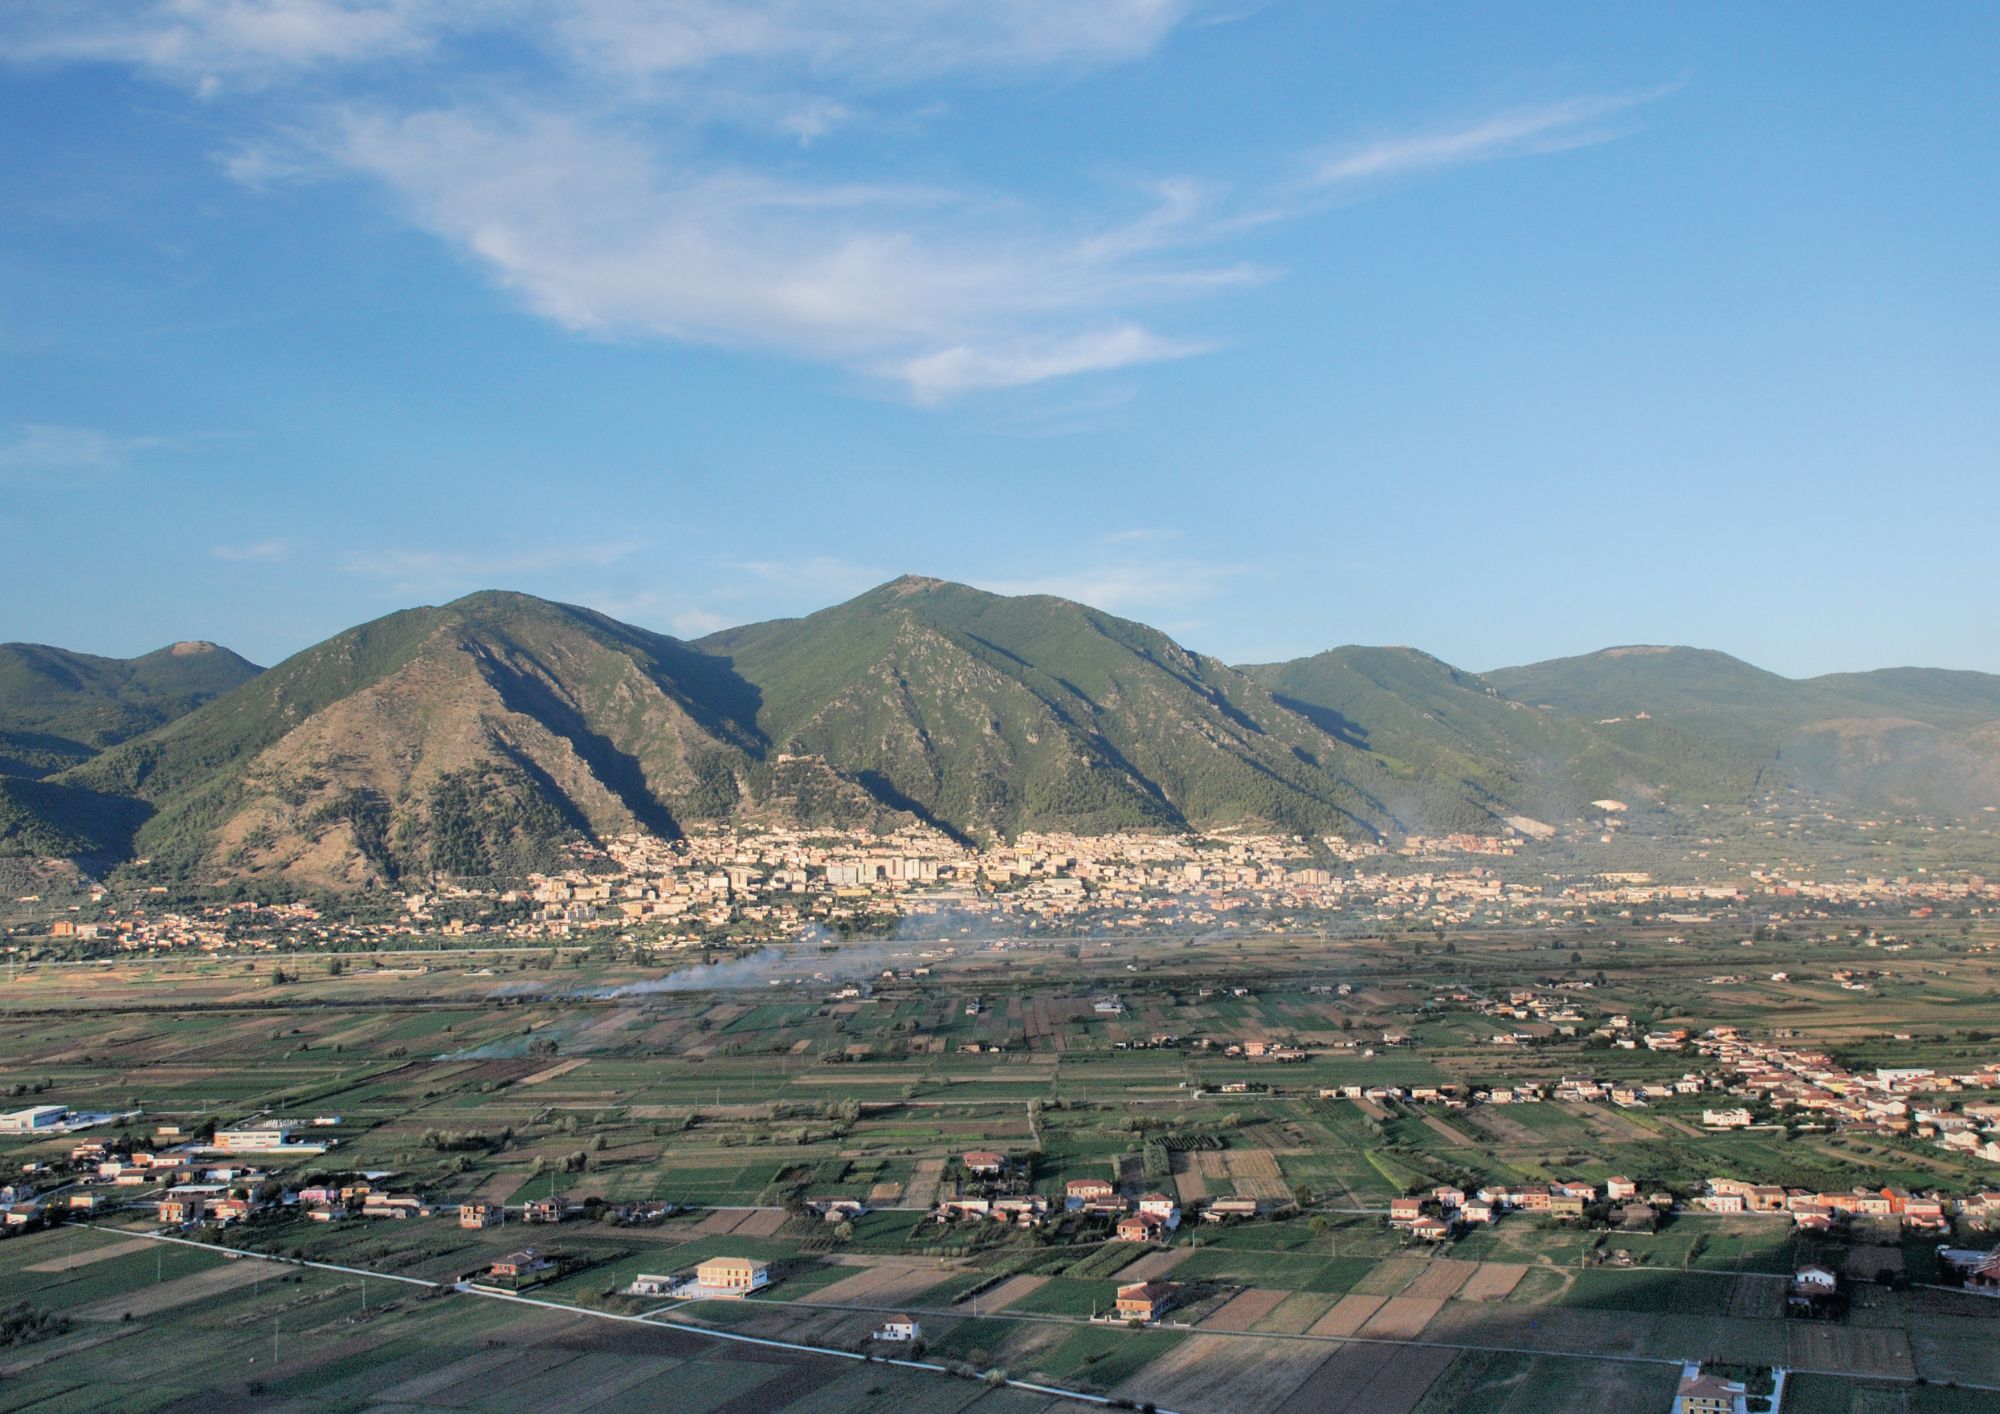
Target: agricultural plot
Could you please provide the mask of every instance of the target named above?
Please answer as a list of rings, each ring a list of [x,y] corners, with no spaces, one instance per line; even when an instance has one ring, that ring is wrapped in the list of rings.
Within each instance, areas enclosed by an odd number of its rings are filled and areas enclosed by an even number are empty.
[[[1555,1226],[1525,1216],[1421,1250],[1382,1223],[1388,1198],[1439,1184],[1632,1175],[1682,1187],[1710,1172],[1823,1187],[1971,1180],[1962,1163],[1883,1136],[1702,1134],[1678,1101],[1643,1110],[1551,1103],[1448,1109],[1321,1098],[1329,1086],[1554,1077],[1586,1068],[1629,1080],[1679,1076],[1689,1058],[1570,1046],[1490,1047],[1484,1018],[1443,1006],[1405,944],[1255,938],[1165,950],[1136,939],[1085,954],[1096,967],[1128,963],[1125,1017],[1110,1025],[1089,1014],[1092,978],[1053,947],[969,952],[918,987],[837,1003],[803,989],[610,997],[610,988],[655,974],[629,962],[581,961],[575,968],[323,976],[311,969],[284,989],[227,964],[157,961],[64,981],[34,973],[0,996],[0,1062],[76,1106],[144,1113],[113,1134],[143,1144],[154,1122],[227,1122],[257,1114],[338,1114],[331,1156],[274,1162],[280,1182],[366,1167],[437,1204],[563,1196],[594,1216],[553,1228],[462,1231],[450,1222],[255,1222],[227,1240],[348,1265],[448,1281],[527,1241],[561,1247],[579,1266],[539,1294],[628,1314],[651,1305],[614,1295],[636,1273],[683,1270],[712,1254],[763,1257],[778,1279],[756,1299],[689,1309],[714,1328],[847,1347],[887,1310],[917,1313],[938,1356],[1192,1410],[1224,1407],[1222,1369],[1241,1372],[1231,1414],[1291,1407],[1387,1409],[1651,1407],[1669,1364],[1690,1352],[1899,1377],[2000,1383],[1988,1308],[1940,1293],[1878,1288],[1879,1271],[1934,1280],[1936,1254],[1897,1235],[1799,1243],[1782,1220],[1679,1215],[1656,1235]],[[586,1382],[591,1406],[870,1408],[871,1370],[801,1373],[790,1361],[684,1344],[623,1364],[614,1349],[480,1313],[463,1340],[432,1309],[459,1301],[376,1296],[392,1313],[360,1319],[358,1283],[320,1273],[286,1293],[332,1355],[282,1359],[257,1375],[276,1398],[497,1407],[511,1399],[555,1403]],[[153,1397],[117,1372],[178,1330],[196,1352],[219,1351],[242,1390],[271,1282],[234,1286],[211,1254],[79,1233],[74,1254],[39,1236],[0,1244],[0,1296],[67,1314],[67,1333],[1,1357],[43,1399],[72,1359],[134,1408]],[[1057,1202],[1071,1178],[1110,1178],[1131,1195],[1171,1183],[1185,1206],[1228,1194],[1264,1199],[1266,1216],[1218,1227],[1191,1220],[1164,1249],[1109,1242],[1108,1223],[1056,1216],[1041,1230],[929,1220],[935,1202],[973,1188],[960,1156],[987,1147],[1010,1156],[1022,1187]],[[1868,1032],[1869,1003],[1842,997],[1838,1013],[1801,1005],[1798,992],[1703,987],[1734,942],[1587,950],[1608,975],[1590,1003],[1631,1009],[1657,995],[1662,1023],[1701,1020],[1665,1008],[1707,997],[1750,1027],[1782,1002],[1788,1027],[1831,1017],[1829,1036],[1882,1064],[1965,1059],[1960,1039],[1893,1053]],[[1845,1325],[1786,1321],[1782,1279],[1809,1258],[1864,1281]],[[1503,937],[1464,940],[1452,972],[1486,993],[1557,966],[1554,950]],[[1087,1324],[1122,1283],[1184,1282],[1186,1331]],[[1322,1050],[1294,1066],[1142,1044],[1151,1036],[1299,1039]],[[889,1391],[915,1409],[1030,1407],[962,1380],[918,1377]],[[1916,1000],[1946,1032],[1985,1003],[1985,987],[1939,973],[1937,993]],[[796,1215],[800,1198],[856,1195],[879,1209],[845,1228]],[[619,1225],[601,1204],[692,1203],[697,1211],[661,1224]],[[0,1158],[60,1160],[68,1140],[0,1140]],[[1353,1039],[1394,1026],[1415,1042],[1365,1059]],[[485,1344],[492,1321],[524,1346],[503,1359]],[[1252,996],[1198,996],[1220,971]],[[1357,982],[1350,997],[1307,988]],[[1421,1341],[1478,1347],[1456,1357]],[[105,1225],[147,1220],[138,1206]]]
[[[1336,1414],[1410,1414],[1440,1374],[1452,1362],[1453,1352],[1422,1348],[1352,1345],[1341,1347],[1278,1406],[1280,1414],[1314,1414],[1325,1410]]]
[[[1536,1414],[1549,1409],[1604,1410],[1664,1410],[1670,1408],[1680,1377],[1679,1366],[1473,1351],[1461,1353],[1439,1374],[1411,1414]],[[1794,1409],[1788,1396],[1787,1413]]]
[[[1149,1400],[1187,1414],[1237,1414],[1241,1410],[1276,1408],[1329,1357],[1325,1346],[1312,1342],[1196,1333],[1150,1362],[1135,1378],[1118,1387],[1116,1393],[1135,1400]]]
[[[1255,1329],[1281,1304],[1292,1295],[1283,1289],[1251,1288],[1238,1293],[1199,1323],[1204,1330],[1245,1331]]]
[[[982,1387],[874,1367],[856,1382],[854,1370],[816,1357],[760,1350],[754,1358],[690,1335],[466,1297],[424,1297],[386,1282],[371,1282],[366,1309],[355,1277],[147,1243],[148,1253],[125,1252],[31,1283],[37,1305],[73,1318],[68,1330],[9,1352],[0,1364],[7,1407],[149,1409],[190,1401],[276,1407],[290,1399],[316,1408],[381,1404],[499,1410],[530,1404],[593,1410],[641,1410],[671,1399],[676,1408],[719,1409],[741,1399],[767,1409],[795,1403],[810,1391],[833,1389],[837,1399],[812,1402],[813,1409],[867,1409],[886,1399],[917,1408],[963,1408],[985,1397]],[[0,1282],[22,1284],[63,1237],[51,1234],[16,1240],[0,1250]],[[952,1386],[958,1402],[925,1403],[936,1385]]]

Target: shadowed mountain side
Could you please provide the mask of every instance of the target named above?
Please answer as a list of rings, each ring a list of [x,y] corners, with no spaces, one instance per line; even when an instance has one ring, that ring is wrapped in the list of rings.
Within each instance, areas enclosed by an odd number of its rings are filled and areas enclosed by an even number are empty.
[[[723,656],[762,693],[761,729],[777,748],[821,754],[841,770],[882,780],[900,801],[965,833],[1010,835],[1024,829],[1207,828],[1254,822],[1302,832],[1375,832],[1402,824],[1390,801],[1402,784],[1370,757],[1278,706],[1262,688],[1235,670],[1182,648],[1157,630],[1055,597],[1004,597],[932,579],[906,577],[815,615],[725,631],[698,645]],[[1442,803],[1458,823],[1488,818],[1476,803],[1454,792]]]
[[[154,808],[129,845],[189,877],[282,876],[351,887],[433,869],[456,874],[510,872],[551,862],[561,840],[639,827],[671,833],[684,821],[729,819],[762,745],[751,724],[755,696],[716,663],[681,644],[584,610],[491,591],[363,624],[286,661],[232,695],[68,774],[64,783],[136,797]]]

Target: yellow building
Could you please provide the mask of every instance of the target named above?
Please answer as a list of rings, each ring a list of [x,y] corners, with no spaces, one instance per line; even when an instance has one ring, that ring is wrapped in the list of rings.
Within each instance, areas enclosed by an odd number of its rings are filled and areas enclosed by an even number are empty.
[[[1741,1383],[1727,1381],[1715,1376],[1697,1373],[1685,1375],[1679,1387],[1674,1408],[1675,1414],[1742,1414],[1746,1387]]]
[[[697,1280],[702,1287],[721,1292],[750,1292],[761,1288],[769,1283],[769,1264],[749,1257],[713,1257],[697,1266]]]

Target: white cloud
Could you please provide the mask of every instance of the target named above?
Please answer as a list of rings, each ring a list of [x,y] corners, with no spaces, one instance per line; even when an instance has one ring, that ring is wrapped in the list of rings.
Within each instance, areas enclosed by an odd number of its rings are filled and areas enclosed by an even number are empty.
[[[472,551],[435,548],[391,548],[351,553],[341,565],[350,574],[382,580],[406,590],[432,590],[444,588],[505,587],[500,581],[521,575],[616,564],[641,548],[630,542],[586,542]]]
[[[987,347],[960,344],[915,356],[894,366],[894,371],[920,402],[938,402],[969,391],[1024,386],[1083,373],[1094,373],[1191,356],[1209,347],[1201,342],[1165,337],[1136,324],[1122,323],[1108,328],[1073,334],[1016,336]]]
[[[725,65],[777,68],[894,83],[952,71],[1125,61],[1148,53],[1187,15],[1191,0],[476,0],[20,0],[11,0],[0,33],[15,60],[119,62],[146,69],[214,97],[223,77],[240,86],[266,87],[314,70],[428,56],[453,41],[524,42],[557,55],[577,72],[598,78],[676,76]]]
[[[462,108],[398,117],[351,112],[329,138],[330,150],[347,166],[377,178],[402,195],[415,222],[468,252],[535,311],[570,328],[602,335],[641,334],[723,346],[769,349],[893,380],[922,401],[1186,356],[1204,345],[1154,332],[1117,312],[1256,278],[1248,267],[1189,263],[1170,247],[1198,235],[1198,202],[1177,191],[1132,221],[1065,238],[1027,228],[990,204],[926,187],[798,182],[741,171],[678,167],[656,157],[639,136],[570,114]]]
[[[1244,197],[1184,177],[1158,181],[1141,197],[1100,197],[1086,214],[962,187],[910,184],[894,169],[951,76],[1021,77],[1139,60],[1192,19],[1229,19],[1206,0],[247,0],[19,0],[0,10],[0,53],[18,60],[119,62],[191,88],[206,99],[253,88],[271,99],[217,161],[245,186],[356,173],[390,192],[414,224],[457,250],[534,313],[577,332],[772,352],[841,369],[927,404],[1191,357],[1216,341],[1163,327],[1170,305],[1268,278],[1268,271],[1212,253],[1246,231],[1325,207],[1336,192],[1391,175],[1605,141],[1612,116],[1651,96],[1581,99],[1487,117],[1452,129],[1390,137],[1326,157],[1303,184]],[[749,127],[783,148],[722,144],[717,130]],[[901,128],[875,152],[850,134]]]
[[[258,140],[240,142],[212,156],[233,181],[250,188],[261,189],[288,183],[339,176],[339,169],[295,141]]]
[[[855,119],[854,111],[842,103],[824,99],[809,99],[787,108],[775,121],[780,129],[796,137],[802,146],[809,146]]]
[[[893,574],[882,569],[832,556],[811,556],[793,559],[758,561],[724,561],[720,567],[752,578],[766,585],[794,594],[813,596],[816,601],[810,607],[817,609],[832,601],[851,597],[892,579]]]
[[[688,603],[688,595],[656,589],[582,590],[575,599],[615,619],[645,627],[665,626],[675,636],[692,639],[744,621],[742,616],[725,616]]]
[[[653,74],[685,72],[725,63],[751,61],[903,80],[955,70],[1024,67],[1066,62],[1101,63],[1133,59],[1151,51],[1193,8],[1189,0],[569,0],[543,8],[572,59],[593,69]]]
[[[216,545],[211,548],[211,556],[220,560],[234,562],[273,562],[287,558],[290,551],[290,542],[283,539],[269,539],[241,545]]]
[[[1216,597],[1240,571],[1237,567],[1187,558],[1120,561],[1043,576],[1015,579],[973,581],[981,588],[1007,595],[1042,594],[1057,596],[1118,613],[1137,613],[1190,604]]]
[[[199,97],[210,98],[220,90],[220,75],[259,86],[309,68],[358,63],[427,50],[442,29],[449,7],[438,0],[161,0],[139,5],[109,0],[94,4],[27,0],[14,7],[0,36],[8,40],[8,52],[17,60],[71,60],[126,63],[196,86]]]
[[[124,464],[132,452],[162,444],[162,438],[122,436],[97,429],[48,424],[25,424],[10,438],[0,441],[0,477],[32,478],[61,476],[68,474],[98,474],[115,470]]]
[[[685,638],[698,638],[734,625],[737,621],[733,618],[698,608],[690,608],[675,612],[668,621],[675,635]]]
[[[1622,134],[1605,120],[1663,95],[1664,89],[1642,94],[1581,98],[1494,114],[1455,127],[1392,136],[1345,149],[1319,163],[1311,178],[1312,185],[1333,188],[1409,173],[1491,160],[1564,151],[1608,141]]]

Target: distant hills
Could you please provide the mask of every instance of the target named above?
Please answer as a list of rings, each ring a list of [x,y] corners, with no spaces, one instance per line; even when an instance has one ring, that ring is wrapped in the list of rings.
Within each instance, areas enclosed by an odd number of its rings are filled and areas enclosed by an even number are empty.
[[[2000,675],[1907,667],[1790,680],[1717,652],[1681,647],[1629,646],[1490,673],[1493,686],[1518,700],[1597,721],[1620,719],[1603,728],[1633,741],[1667,727],[1731,760],[1755,764],[1776,780],[1880,810],[1965,812],[2000,803]]]
[[[17,643],[0,644],[0,775],[42,777],[83,761],[102,749],[165,724],[257,675],[262,670],[225,648],[206,642],[182,642],[130,660],[100,657],[40,645]]]
[[[1502,815],[1517,813],[1544,820],[1570,819],[1591,800],[1632,795],[1642,802],[1670,797],[1741,801],[1759,787],[1760,757],[1666,723],[1599,723],[1576,711],[1531,704],[1506,694],[1493,676],[1475,676],[1413,649],[1351,646],[1288,662],[1243,670],[1272,691],[1278,701],[1330,732],[1370,752],[1411,780],[1455,783]]]
[[[1004,595],[908,576],[811,616],[734,628],[690,644],[582,608],[494,590],[351,628],[265,672],[212,644],[187,644],[124,661],[23,644],[0,650],[0,852],[69,855],[100,865],[144,855],[153,877],[194,882],[269,879],[338,889],[386,885],[408,876],[513,874],[549,863],[562,841],[639,828],[670,835],[705,822],[884,829],[919,819],[967,839],[1007,838],[1025,830],[1272,828],[1312,836],[1502,828],[1506,816],[1570,820],[1607,795],[1646,805],[1733,803],[1781,785],[1891,809],[1965,811],[2000,801],[2000,676],[1905,669],[1792,681],[1702,649],[1630,647],[1475,676],[1412,649],[1346,647],[1291,662],[1236,668],[1189,652],[1155,629],[1056,597]]]

